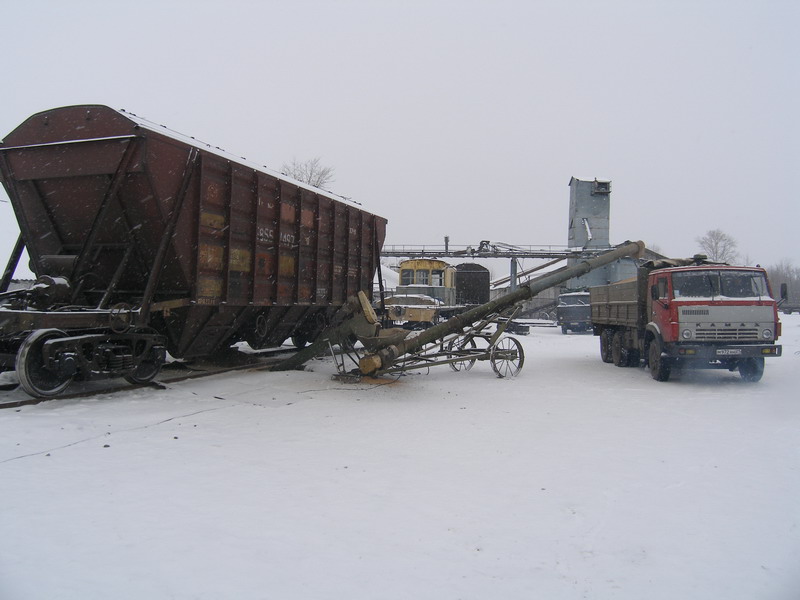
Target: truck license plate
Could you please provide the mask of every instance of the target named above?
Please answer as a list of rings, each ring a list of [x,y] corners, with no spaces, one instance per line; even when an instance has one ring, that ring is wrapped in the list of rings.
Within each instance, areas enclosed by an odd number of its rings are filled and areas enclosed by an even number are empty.
[[[734,349],[718,349],[715,353],[719,356],[724,356],[741,355],[742,352],[741,349],[736,348]]]

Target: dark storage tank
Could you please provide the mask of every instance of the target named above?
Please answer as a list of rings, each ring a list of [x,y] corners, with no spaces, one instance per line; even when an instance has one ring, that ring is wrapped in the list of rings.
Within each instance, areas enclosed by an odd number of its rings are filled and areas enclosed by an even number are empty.
[[[467,305],[480,305],[489,302],[490,296],[490,274],[489,270],[481,265],[474,263],[463,263],[456,266],[455,287],[456,285],[456,300],[458,304]]]

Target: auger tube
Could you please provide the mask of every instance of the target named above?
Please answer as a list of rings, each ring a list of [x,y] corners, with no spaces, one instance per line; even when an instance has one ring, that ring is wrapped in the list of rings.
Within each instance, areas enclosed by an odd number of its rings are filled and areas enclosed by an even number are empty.
[[[466,327],[484,318],[488,315],[505,309],[533,297],[542,291],[579,276],[626,256],[642,257],[646,245],[641,241],[632,242],[628,241],[595,257],[582,260],[577,264],[570,267],[564,267],[523,284],[516,290],[451,318],[445,322],[427,329],[417,336],[383,348],[371,354],[366,355],[359,361],[359,371],[366,376],[390,367],[399,357],[416,351],[427,344],[443,338],[448,335],[461,332]]]

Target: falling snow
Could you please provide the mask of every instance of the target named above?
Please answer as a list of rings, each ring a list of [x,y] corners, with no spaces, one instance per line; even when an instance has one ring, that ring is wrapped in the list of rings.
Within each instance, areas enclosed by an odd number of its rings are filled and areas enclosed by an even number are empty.
[[[516,379],[497,379],[482,362],[466,373],[445,368],[398,379],[348,385],[331,380],[332,360],[316,360],[303,373],[240,372],[171,384],[164,390],[143,389],[0,410],[0,477],[3,501],[0,523],[0,597],[21,600],[47,598],[115,599],[322,598],[440,598],[792,599],[800,594],[800,435],[800,406],[795,399],[800,353],[800,315],[784,316],[784,357],[769,360],[763,381],[747,385],[734,373],[711,371],[690,372],[667,383],[654,382],[644,369],[615,367],[599,361],[597,338],[536,327],[522,340],[527,354],[525,368]]]

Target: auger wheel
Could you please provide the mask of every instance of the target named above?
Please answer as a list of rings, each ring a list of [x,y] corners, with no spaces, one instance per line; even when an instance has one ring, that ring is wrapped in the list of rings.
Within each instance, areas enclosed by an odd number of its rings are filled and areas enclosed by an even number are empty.
[[[516,376],[520,371],[524,362],[524,352],[521,344],[516,338],[510,337],[503,337],[490,348],[490,362],[493,370],[500,378]]]
[[[471,355],[473,350],[477,348],[476,342],[471,338],[464,338],[463,340],[455,339],[450,342],[447,347],[448,359],[457,358],[461,356],[467,356]],[[448,363],[453,371],[468,371],[473,367],[476,362],[475,358],[470,359],[466,358],[464,360],[460,360]]]

